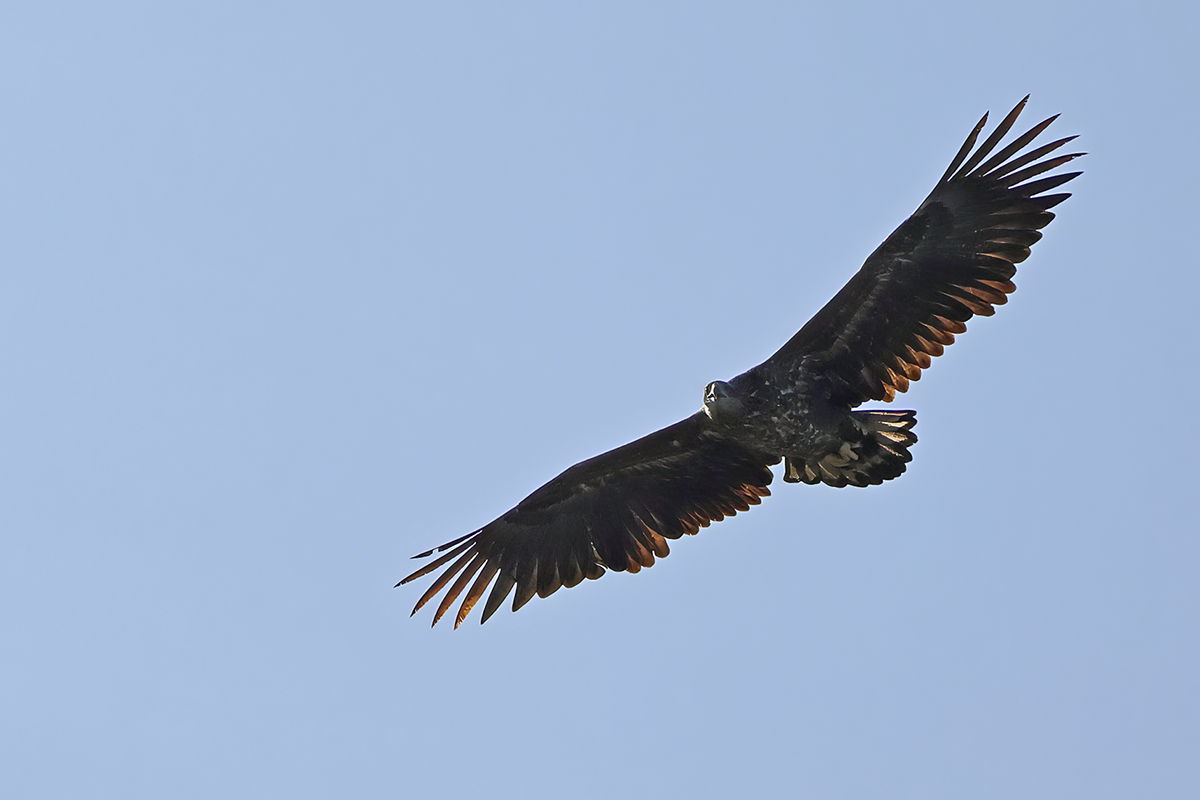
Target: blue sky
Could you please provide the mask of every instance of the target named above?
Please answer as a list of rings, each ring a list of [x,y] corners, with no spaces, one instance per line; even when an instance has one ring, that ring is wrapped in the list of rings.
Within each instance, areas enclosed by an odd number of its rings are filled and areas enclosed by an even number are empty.
[[[0,760],[12,797],[735,796],[858,798],[1193,797],[1200,787],[1200,514],[1197,510],[1196,352],[1197,17],[1177,4],[936,3],[819,5],[752,3],[157,4],[10,3],[0,25]],[[818,309],[926,194],[983,110],[1001,115],[1028,92],[1027,124],[1061,111],[1050,134],[1079,134],[1085,173],[1017,277],[1019,290],[995,318],[980,320],[896,405],[918,410],[916,458],[903,478],[865,491],[782,484],[762,506],[678,543],[651,571],[611,575],[456,631],[407,615],[421,588],[391,586],[412,568],[408,556],[482,526],[567,466],[693,413],[707,381],[728,378],[765,359]]]

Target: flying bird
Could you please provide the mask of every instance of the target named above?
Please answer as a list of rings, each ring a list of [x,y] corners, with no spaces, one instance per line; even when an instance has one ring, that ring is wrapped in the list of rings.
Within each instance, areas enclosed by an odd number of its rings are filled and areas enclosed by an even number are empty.
[[[572,466],[485,527],[413,558],[440,555],[396,584],[400,586],[446,566],[413,608],[413,615],[450,584],[434,615],[434,625],[466,590],[454,622],[457,629],[491,584],[480,622],[485,622],[515,589],[512,609],[612,570],[635,573],[669,554],[668,542],[752,507],[769,494],[773,466],[783,462],[783,481],[839,487],[875,485],[900,476],[913,456],[915,411],[854,410],[867,401],[889,402],[910,387],[976,315],[991,316],[1015,289],[1013,276],[1068,193],[1049,193],[1082,173],[1069,171],[1038,178],[1084,154],[1050,155],[1076,137],[1067,137],[1025,150],[1058,116],[1050,117],[996,151],[1028,101],[1027,95],[976,149],[975,144],[988,119],[984,114],[928,197],[874,252],[837,295],[767,361],[731,379],[707,384],[701,410],[681,421],[621,447]]]

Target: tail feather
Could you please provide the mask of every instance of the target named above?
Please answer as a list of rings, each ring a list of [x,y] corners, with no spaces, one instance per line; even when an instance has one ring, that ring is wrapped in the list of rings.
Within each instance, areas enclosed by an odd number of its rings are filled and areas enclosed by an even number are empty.
[[[918,440],[912,429],[916,424],[915,411],[852,411],[853,432],[842,443],[839,449],[815,459],[785,459],[785,481],[811,484],[824,483],[835,487],[876,485],[899,476],[903,473],[912,456],[907,449]]]

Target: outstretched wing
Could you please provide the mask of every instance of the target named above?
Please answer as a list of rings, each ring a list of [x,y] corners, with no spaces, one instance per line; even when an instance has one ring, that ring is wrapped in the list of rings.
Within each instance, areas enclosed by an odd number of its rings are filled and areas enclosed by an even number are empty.
[[[668,539],[676,539],[759,503],[773,477],[768,466],[779,461],[752,451],[718,434],[702,411],[689,418],[619,448],[573,466],[526,498],[516,507],[478,531],[415,557],[445,553],[398,583],[406,584],[452,561],[412,609],[414,614],[454,579],[435,613],[434,625],[470,584],[456,617],[458,627],[494,579],[481,619],[486,622],[515,586],[514,612],[536,595],[543,597],[602,575],[606,569],[634,572],[669,554]]]
[[[1022,110],[1029,96],[1018,104],[978,149],[971,151],[988,117],[984,115],[928,198],[866,261],[856,276],[763,366],[777,367],[788,361],[819,371],[830,380],[832,402],[854,406],[869,400],[891,401],[927,368],[975,314],[990,316],[1015,288],[1011,278],[1054,215],[1048,210],[1069,197],[1069,193],[1045,194],[1082,173],[1071,172],[1030,180],[1084,154],[1047,156],[1076,137],[1068,137],[1022,152],[1057,116],[1043,121],[991,156]]]

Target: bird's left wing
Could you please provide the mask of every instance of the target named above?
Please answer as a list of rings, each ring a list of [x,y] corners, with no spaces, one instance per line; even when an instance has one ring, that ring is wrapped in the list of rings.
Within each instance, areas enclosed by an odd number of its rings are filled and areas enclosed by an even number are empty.
[[[414,614],[453,580],[434,616],[435,625],[463,591],[467,592],[457,612],[455,627],[462,623],[494,578],[494,585],[485,604],[481,621],[486,621],[515,587],[514,612],[536,595],[546,597],[564,586],[570,588],[586,578],[597,579],[608,569],[636,572],[670,553],[666,539],[676,539],[759,503],[773,477],[768,467],[779,459],[756,453],[718,434],[702,411],[682,421],[626,445],[573,466],[536,491],[498,519],[479,530],[414,558],[443,554],[399,582],[398,586],[423,576],[450,562],[413,608]]]
[[[1055,214],[1048,211],[1070,195],[1050,192],[1081,173],[1070,172],[1037,177],[1084,154],[1048,155],[1076,137],[1068,137],[1025,151],[1027,147],[1056,117],[1043,121],[992,155],[1024,107],[1026,96],[982,144],[971,152],[988,116],[976,126],[935,188],[914,214],[889,236],[838,294],[764,365],[802,364],[829,382],[829,400],[852,407],[869,400],[891,401],[897,392],[903,392],[966,327],[965,323],[975,315],[991,315],[1014,289],[1013,276]]]

